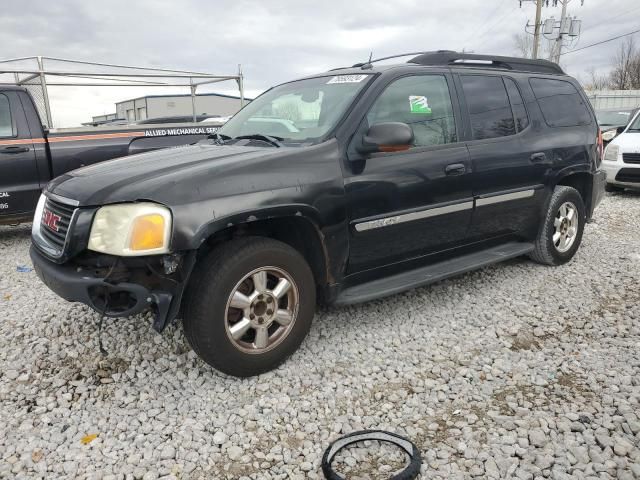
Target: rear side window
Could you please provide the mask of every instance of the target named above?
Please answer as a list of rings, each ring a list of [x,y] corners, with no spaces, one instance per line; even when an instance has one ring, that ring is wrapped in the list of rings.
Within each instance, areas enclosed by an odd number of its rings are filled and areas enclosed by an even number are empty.
[[[582,97],[571,83],[566,81],[553,79],[531,78],[529,81],[547,124],[551,127],[565,127],[587,125],[591,124],[591,117]]]
[[[9,102],[7,96],[3,94],[0,94],[0,137],[10,137],[14,136],[14,132],[13,127]]]
[[[528,125],[529,121],[522,97],[514,81],[509,78],[504,78],[505,85],[507,90],[509,99],[512,107],[516,125],[517,132],[524,130]]]
[[[462,75],[461,80],[468,107],[474,139],[486,139],[512,135],[516,133],[514,119],[506,89],[501,77],[474,75]]]

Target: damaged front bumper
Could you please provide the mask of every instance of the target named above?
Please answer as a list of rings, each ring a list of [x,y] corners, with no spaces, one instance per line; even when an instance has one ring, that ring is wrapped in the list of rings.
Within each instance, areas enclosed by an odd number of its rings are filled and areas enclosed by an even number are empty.
[[[178,314],[183,294],[195,260],[195,251],[181,256],[175,272],[164,275],[158,272],[162,267],[158,258],[143,258],[129,259],[103,256],[91,257],[61,264],[54,263],[48,259],[36,248],[32,245],[30,249],[30,255],[35,269],[40,279],[53,291],[61,297],[70,302],[79,302],[87,305],[99,313],[109,317],[128,317],[150,309],[154,312],[153,328],[160,333]]]

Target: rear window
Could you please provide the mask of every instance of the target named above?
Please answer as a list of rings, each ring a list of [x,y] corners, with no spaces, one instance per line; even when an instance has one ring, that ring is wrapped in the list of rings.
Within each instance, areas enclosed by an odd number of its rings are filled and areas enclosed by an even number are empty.
[[[10,137],[14,136],[13,125],[12,123],[10,107],[8,99],[6,95],[0,93],[0,137]]]
[[[591,123],[591,116],[587,107],[582,97],[574,86],[569,82],[561,80],[536,78],[531,78],[530,84],[540,107],[546,123],[551,127],[564,127],[588,125]]]
[[[465,97],[467,101],[473,135],[473,139],[486,139],[512,135],[516,133],[514,119],[506,89],[501,77],[493,76],[469,75],[462,75],[461,79]]]

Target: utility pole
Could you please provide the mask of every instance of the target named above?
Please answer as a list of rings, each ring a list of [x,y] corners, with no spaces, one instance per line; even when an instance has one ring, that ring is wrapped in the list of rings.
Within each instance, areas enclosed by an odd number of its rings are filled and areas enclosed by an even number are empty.
[[[534,42],[532,54],[532,59],[537,59],[538,53],[539,40],[541,23],[541,16],[543,0],[536,0],[536,14],[534,32]]]
[[[563,46],[568,38],[570,42],[577,41],[580,34],[581,26],[581,21],[574,17],[567,16],[567,5],[573,0],[556,0],[562,4],[562,12],[559,22],[552,16],[544,21],[543,35],[549,40],[553,41],[553,45],[550,52],[549,60],[559,64]],[[584,0],[581,0],[581,4],[584,5]]]
[[[542,36],[553,43],[551,50],[549,59],[558,63],[564,43],[567,36],[572,41],[576,40],[580,33],[581,21],[576,18],[567,16],[567,5],[573,0],[519,0],[521,8],[523,2],[535,2],[536,6],[536,13],[535,22],[533,26],[533,39],[532,58],[535,59],[539,57],[539,51],[540,37]],[[561,17],[558,23],[553,16],[543,21],[541,18],[543,5],[557,7],[561,2],[562,10]],[[525,27],[525,32],[531,34],[531,26],[528,21]],[[585,0],[580,0],[582,6]]]
[[[542,10],[543,5],[546,3],[548,7],[549,0],[519,0],[520,6],[522,9],[522,3],[528,1],[536,3],[536,12],[533,35],[534,35],[533,45],[532,52],[532,59],[538,58],[539,45],[540,33],[542,24],[541,20]],[[528,34],[531,32],[527,30],[530,26],[528,21],[525,30]]]
[[[561,54],[563,39],[563,30],[561,26],[561,28],[558,37],[556,40],[556,47],[554,50],[556,55],[554,61],[559,64],[559,58]],[[566,15],[567,5],[569,0],[561,0],[562,4],[561,25],[565,24],[566,20]]]

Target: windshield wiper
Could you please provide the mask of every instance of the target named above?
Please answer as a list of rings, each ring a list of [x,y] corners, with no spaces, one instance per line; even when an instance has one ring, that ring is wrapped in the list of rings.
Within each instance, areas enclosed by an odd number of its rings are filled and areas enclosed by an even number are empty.
[[[281,147],[281,141],[285,139],[283,137],[279,137],[261,134],[258,133],[256,134],[241,135],[239,136],[233,137],[233,140],[244,139],[250,139],[261,140],[266,142],[276,147]]]
[[[215,144],[219,145],[223,145],[225,140],[229,140],[232,138],[229,136],[215,132],[210,134],[210,135],[206,138],[213,139]]]

